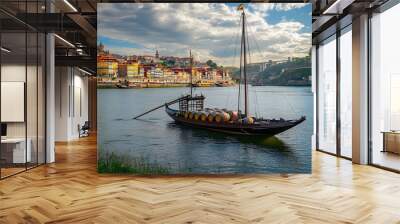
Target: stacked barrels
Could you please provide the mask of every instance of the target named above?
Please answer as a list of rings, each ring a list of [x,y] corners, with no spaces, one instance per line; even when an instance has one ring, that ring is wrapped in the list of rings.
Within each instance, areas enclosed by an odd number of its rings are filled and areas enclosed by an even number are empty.
[[[251,117],[240,118],[240,112],[236,111],[231,111],[226,109],[210,108],[206,108],[205,110],[201,111],[188,111],[183,114],[184,118],[187,119],[205,122],[214,123],[233,123],[252,124],[254,123],[254,119],[255,118]]]

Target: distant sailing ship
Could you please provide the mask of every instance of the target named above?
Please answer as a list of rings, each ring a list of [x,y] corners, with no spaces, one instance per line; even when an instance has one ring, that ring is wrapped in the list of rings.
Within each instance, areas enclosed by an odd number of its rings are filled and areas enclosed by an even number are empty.
[[[190,79],[190,95],[185,96],[165,104],[165,108],[166,112],[176,123],[192,127],[233,134],[248,135],[275,135],[285,131],[303,122],[306,119],[304,115],[298,119],[293,120],[277,119],[266,119],[254,117],[250,115],[248,105],[247,61],[247,57],[246,52],[248,49],[246,41],[249,39],[246,36],[246,16],[243,4],[239,4],[238,10],[242,12],[241,15],[242,19],[241,28],[242,29],[241,36],[240,70],[240,75],[238,105],[240,105],[240,84],[243,80],[244,88],[244,113],[238,109],[237,111],[224,109],[212,108],[204,108],[204,103],[205,97],[202,95],[193,95],[193,88],[192,75]],[[170,108],[170,105],[174,104],[179,102],[179,108],[178,110]],[[193,58],[190,52],[190,65],[192,68],[193,62]],[[141,116],[161,107],[159,107],[154,109],[136,117],[136,118]]]

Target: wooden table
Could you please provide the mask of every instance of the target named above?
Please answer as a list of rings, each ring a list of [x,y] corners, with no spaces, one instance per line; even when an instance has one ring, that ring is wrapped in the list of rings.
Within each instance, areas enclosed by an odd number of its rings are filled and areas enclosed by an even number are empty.
[[[390,152],[398,154],[400,154],[400,131],[384,131],[383,134],[383,148],[382,152]]]
[[[26,138],[4,138],[6,139],[1,139],[2,149],[2,159],[3,159],[8,163],[18,164],[27,162],[31,162],[31,140],[30,138],[24,139]],[[25,151],[25,141],[29,142],[28,143]]]

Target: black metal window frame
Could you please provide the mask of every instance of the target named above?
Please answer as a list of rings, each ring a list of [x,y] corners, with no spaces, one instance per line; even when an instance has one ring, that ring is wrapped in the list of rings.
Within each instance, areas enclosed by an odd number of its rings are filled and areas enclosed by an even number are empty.
[[[340,113],[337,112],[340,111],[340,85],[340,67],[339,62],[340,64],[340,39],[341,31],[347,28],[351,23],[342,28],[341,28],[336,25],[336,33],[327,36],[320,40],[316,45],[316,61],[315,59],[316,67],[316,130],[316,151],[322,152],[331,155],[349,160],[353,159],[342,155],[341,156],[340,139],[340,133],[341,129],[340,124]],[[336,95],[337,99],[336,117],[337,126],[336,135],[336,153],[332,153],[319,148],[319,99],[318,95],[319,89],[319,65],[318,61],[319,57],[319,51],[318,51],[320,43],[321,43],[336,34],[335,42],[336,40],[336,59],[337,77],[339,77],[336,81],[337,89]],[[394,172],[400,173],[400,170],[395,169],[377,164],[373,163],[373,152],[372,129],[372,77],[372,29],[371,21],[373,17],[373,13],[382,13],[396,5],[400,3],[400,0],[390,0],[377,8],[366,11],[368,15],[367,28],[367,90],[367,109],[367,117],[368,121],[367,126],[367,147],[367,164],[375,167]]]
[[[341,71],[340,60],[341,62],[340,53],[340,38],[343,34],[347,32],[351,32],[351,30],[348,30],[352,23],[347,24],[343,27],[339,27],[338,23],[333,26],[336,26],[336,32],[328,36],[321,40],[316,45],[316,57],[315,61],[316,65],[316,106],[316,151],[322,152],[328,154],[349,160],[352,160],[352,158],[342,155],[341,150],[341,130],[340,105],[341,101],[340,96],[341,90],[340,92]],[[335,62],[336,66],[336,149],[335,153],[330,152],[320,148],[319,145],[319,130],[320,132],[319,123],[319,109],[320,111],[319,102],[319,75],[320,77],[319,70],[319,56],[320,58],[319,52],[320,44],[326,41],[330,38],[332,38],[332,35],[336,37],[330,41],[336,41],[336,58]]]
[[[389,0],[384,4],[375,9],[368,11],[367,30],[367,67],[368,65],[367,74],[368,91],[367,108],[368,106],[367,118],[368,120],[367,129],[368,138],[367,136],[368,146],[368,155],[367,160],[369,165],[382,169],[397,173],[400,173],[400,170],[392,168],[382,165],[374,163],[373,156],[373,148],[372,131],[373,133],[372,126],[372,104],[373,106],[372,95],[373,91],[372,84],[372,56],[373,52],[372,43],[373,39],[372,38],[372,21],[374,13],[382,13],[400,3],[400,0]]]

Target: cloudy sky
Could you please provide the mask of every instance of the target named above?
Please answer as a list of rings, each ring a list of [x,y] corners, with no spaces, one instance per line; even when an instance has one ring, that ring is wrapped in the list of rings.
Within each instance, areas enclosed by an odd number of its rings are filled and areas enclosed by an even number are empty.
[[[102,42],[110,52],[125,55],[154,55],[156,48],[162,56],[187,56],[190,48],[196,60],[204,61],[211,59],[222,65],[237,65],[239,61],[238,56],[240,48],[239,28],[240,14],[236,9],[238,4],[229,4],[215,3],[211,4],[199,3],[165,3],[161,4],[153,3],[98,3],[98,43]],[[290,57],[303,56],[307,54],[311,46],[311,4],[305,3],[284,3],[280,4],[264,3],[246,4],[246,7],[250,52],[250,62],[286,59]]]

